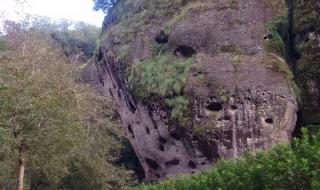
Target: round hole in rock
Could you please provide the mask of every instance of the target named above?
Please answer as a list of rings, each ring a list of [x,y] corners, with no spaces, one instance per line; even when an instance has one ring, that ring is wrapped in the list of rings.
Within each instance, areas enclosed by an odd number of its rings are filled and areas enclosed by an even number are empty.
[[[147,164],[151,169],[155,169],[156,170],[160,168],[159,164],[154,160],[149,158],[145,158],[145,160]]]
[[[182,57],[189,58],[195,55],[196,53],[196,52],[192,47],[183,45],[178,46],[175,50],[174,53],[174,54],[179,57]]]
[[[160,44],[166,44],[168,41],[169,35],[165,34],[165,32],[164,31],[160,31],[160,33],[156,36],[155,41]]]
[[[146,127],[146,131],[148,135],[150,135],[150,131],[149,127]]]
[[[221,103],[216,102],[212,102],[214,103],[211,103],[207,106],[206,107],[207,110],[218,112],[221,111],[223,107]]]
[[[161,144],[159,146],[159,150],[161,151],[165,151],[165,147]]]
[[[166,162],[166,164],[165,162],[166,166],[174,165],[178,165],[180,162],[180,160],[179,160],[175,158],[171,160]]]
[[[166,144],[167,142],[168,141],[164,138],[160,136],[159,138],[159,142],[162,144]]]
[[[190,160],[188,163],[188,166],[193,169],[197,168],[196,167],[196,166],[195,162]]]
[[[231,107],[232,110],[237,110],[239,108],[237,106],[233,105]]]
[[[266,121],[265,122],[269,124],[273,124],[274,122],[272,118],[268,118],[264,120]]]

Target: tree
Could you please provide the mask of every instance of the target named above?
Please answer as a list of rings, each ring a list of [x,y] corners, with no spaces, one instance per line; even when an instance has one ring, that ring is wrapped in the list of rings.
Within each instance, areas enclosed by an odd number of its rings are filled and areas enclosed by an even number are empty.
[[[129,179],[129,174],[120,168],[116,168],[108,159],[113,157],[110,153],[121,147],[120,143],[112,138],[118,134],[108,116],[110,111],[105,105],[106,100],[90,90],[88,86],[76,83],[78,75],[77,65],[69,63],[67,58],[60,49],[54,47],[52,41],[40,31],[33,27],[24,28],[15,23],[9,23],[7,34],[4,38],[8,50],[0,56],[0,83],[3,87],[0,94],[0,186],[8,186],[11,190],[15,176],[17,176],[17,190],[23,190],[26,181],[34,181],[35,174],[40,174],[52,184],[57,184],[68,174],[73,174],[69,163],[85,163],[95,174],[99,185],[107,187],[112,180],[116,186],[125,183],[117,178]],[[106,132],[102,143],[96,136],[102,131],[113,131],[112,135]],[[113,172],[114,175],[107,175],[107,172]],[[106,146],[102,144],[107,141]]]
[[[105,13],[107,13],[108,12],[110,8],[114,7],[119,1],[120,0],[94,0],[95,5],[94,6],[94,10],[101,10]]]

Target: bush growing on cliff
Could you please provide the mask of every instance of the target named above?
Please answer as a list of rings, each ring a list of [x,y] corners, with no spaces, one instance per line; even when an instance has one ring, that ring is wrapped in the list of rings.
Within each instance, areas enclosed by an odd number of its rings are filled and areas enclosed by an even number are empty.
[[[188,104],[187,100],[181,96],[187,83],[187,77],[189,72],[193,65],[193,58],[185,59],[178,58],[171,55],[164,55],[140,62],[132,66],[131,72],[129,78],[130,84],[136,95],[144,100],[147,100],[153,96],[165,99],[165,103],[173,109],[171,116],[176,119],[181,117],[185,111]]]
[[[267,48],[269,52],[275,53],[283,57],[283,58],[287,58],[288,54],[287,56],[288,46],[287,48],[289,35],[289,29],[288,20],[287,16],[280,16],[275,19],[267,24],[267,28],[269,32],[272,36],[270,40],[267,44]]]
[[[269,189],[296,190],[308,189],[313,190],[318,190],[320,187],[320,134],[315,136],[309,137],[306,130],[303,130],[303,136],[301,140],[295,139],[291,148],[289,145],[278,145],[268,152],[259,152],[254,155],[250,154],[247,154],[237,159],[226,161],[222,161],[216,165],[214,169],[206,172],[202,172],[195,175],[166,180],[157,184],[144,185],[133,188],[127,188],[127,190],[213,190],[265,190]]]

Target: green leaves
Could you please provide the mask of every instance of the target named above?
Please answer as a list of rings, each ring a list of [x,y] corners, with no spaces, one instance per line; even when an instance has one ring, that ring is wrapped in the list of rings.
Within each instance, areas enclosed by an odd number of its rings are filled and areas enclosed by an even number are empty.
[[[267,50],[273,53],[275,53],[282,57],[287,58],[288,48],[289,28],[288,20],[287,16],[282,16],[278,17],[274,20],[268,23],[267,26],[268,31],[271,33],[272,37],[267,43]]]
[[[188,101],[185,97],[181,96],[182,95],[187,83],[187,77],[189,72],[193,65],[194,60],[193,58],[187,59],[183,59],[179,58],[169,55],[164,55],[140,62],[133,65],[129,79],[130,84],[136,95],[145,100],[153,96],[157,96],[159,98],[165,98],[165,102],[168,106],[172,107],[171,116],[174,119],[180,119],[184,116],[186,111],[187,111]]]
[[[81,63],[71,64],[61,49],[54,45],[49,37],[39,28],[30,30],[26,28],[18,31],[10,31],[5,38],[10,49],[0,56],[0,106],[0,190],[6,184],[16,179],[19,154],[19,145],[24,144],[28,147],[26,151],[26,182],[33,183],[37,185],[45,181],[45,189],[57,189],[56,186],[60,183],[62,190],[66,184],[61,184],[65,178],[79,174],[73,170],[73,164],[80,164],[84,169],[84,173],[89,172],[90,176],[84,175],[76,178],[84,179],[82,185],[89,182],[88,186],[100,187],[104,189],[118,188],[129,181],[131,173],[120,167],[116,167],[113,163],[117,160],[121,147],[121,134],[117,129],[117,123],[111,120],[112,112],[106,99],[97,94],[86,85],[76,82],[79,76],[78,67]],[[10,184],[6,189],[12,189],[14,184]],[[96,180],[89,184],[90,179]]]
[[[132,71],[129,77],[129,81],[131,86],[140,97],[145,98],[151,94],[155,94],[161,97],[171,96],[182,93],[187,81],[187,75],[189,71],[193,64],[193,59],[180,59],[173,56],[168,55],[164,55],[152,59],[140,62],[136,64],[132,67]]]
[[[101,10],[106,13],[107,13],[109,9],[113,7],[119,0],[94,0],[95,5],[94,6],[94,10]]]

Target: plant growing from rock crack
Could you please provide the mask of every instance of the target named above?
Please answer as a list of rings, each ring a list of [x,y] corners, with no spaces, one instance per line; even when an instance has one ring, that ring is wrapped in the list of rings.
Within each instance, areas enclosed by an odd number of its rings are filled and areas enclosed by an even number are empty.
[[[182,117],[187,109],[188,101],[185,97],[182,96],[185,87],[187,83],[187,77],[190,69],[192,68],[194,59],[193,58],[185,59],[178,58],[171,55],[163,55],[151,59],[139,62],[132,66],[130,75],[129,80],[131,87],[134,91],[137,96],[145,100],[154,96],[161,98],[165,100],[165,104],[172,108],[171,117],[176,119]]]
[[[267,24],[267,28],[272,37],[266,44],[267,51],[278,54],[279,55],[285,58],[286,58],[287,54],[288,36],[289,29],[287,16],[280,16],[275,19]]]

